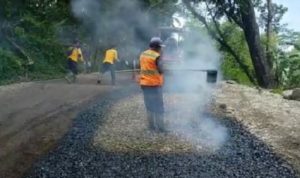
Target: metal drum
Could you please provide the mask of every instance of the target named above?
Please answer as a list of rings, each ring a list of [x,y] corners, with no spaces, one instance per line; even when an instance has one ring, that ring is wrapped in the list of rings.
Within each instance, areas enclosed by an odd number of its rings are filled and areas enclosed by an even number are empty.
[[[207,75],[206,79],[207,77],[207,82],[210,83],[216,83],[217,81],[218,71],[216,70],[209,70],[207,71]]]

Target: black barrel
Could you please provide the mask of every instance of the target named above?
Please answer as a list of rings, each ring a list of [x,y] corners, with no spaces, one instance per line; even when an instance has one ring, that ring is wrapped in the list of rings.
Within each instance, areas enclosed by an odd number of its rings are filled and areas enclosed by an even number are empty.
[[[210,83],[216,83],[217,82],[217,78],[218,72],[217,70],[208,70],[207,73],[207,82]]]

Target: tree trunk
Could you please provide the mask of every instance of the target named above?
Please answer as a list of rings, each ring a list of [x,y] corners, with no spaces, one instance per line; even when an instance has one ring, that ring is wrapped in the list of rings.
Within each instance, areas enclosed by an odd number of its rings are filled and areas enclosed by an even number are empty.
[[[250,69],[249,68],[246,64],[244,64],[242,59],[240,57],[234,50],[227,42],[224,37],[224,36],[221,31],[221,30],[218,25],[214,18],[213,19],[218,35],[211,29],[209,25],[204,16],[202,16],[198,13],[197,13],[188,0],[183,0],[183,2],[187,8],[193,15],[195,17],[204,25],[208,32],[211,37],[217,41],[220,45],[226,49],[226,51],[232,55],[234,60],[237,62],[240,67],[244,72],[247,76],[249,80],[252,84],[256,84],[256,82],[255,78],[251,73]]]
[[[271,40],[272,38],[272,34],[273,30],[272,23],[274,19],[273,8],[272,0],[267,0],[267,7],[268,13],[267,17],[266,30],[266,36],[267,40],[266,45],[266,55],[268,64],[272,75],[270,76],[274,77],[274,79],[272,85],[273,86],[278,86],[280,82],[279,81],[279,77],[278,73],[276,69],[274,69],[274,63],[276,68],[279,66],[276,66],[277,62],[274,60],[277,60],[273,57]]]
[[[273,65],[273,63],[271,49],[270,50],[271,46],[271,42],[272,26],[273,17],[272,4],[272,0],[267,0],[267,7],[268,13],[267,17],[266,30],[266,36],[267,40],[266,45],[266,52],[268,63],[270,67],[271,69]]]
[[[241,7],[241,17],[243,25],[242,29],[243,28],[246,39],[249,49],[252,61],[255,71],[257,78],[258,83],[261,87],[268,88],[272,87],[272,86],[274,82],[274,78],[271,73],[271,71],[267,62],[262,45],[261,45],[259,29],[258,25],[256,21],[255,13],[254,8],[252,1],[245,1]]]

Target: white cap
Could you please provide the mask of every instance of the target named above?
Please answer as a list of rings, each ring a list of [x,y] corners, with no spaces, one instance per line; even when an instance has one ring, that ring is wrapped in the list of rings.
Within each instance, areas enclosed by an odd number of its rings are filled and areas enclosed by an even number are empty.
[[[160,37],[152,37],[150,41],[150,44],[156,44],[162,47],[166,46],[162,44],[164,43],[163,42]]]

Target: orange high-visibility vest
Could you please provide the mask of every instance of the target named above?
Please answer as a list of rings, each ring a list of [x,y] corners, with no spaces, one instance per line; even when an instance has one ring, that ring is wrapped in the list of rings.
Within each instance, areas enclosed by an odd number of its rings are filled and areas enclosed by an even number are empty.
[[[163,82],[163,75],[159,73],[157,64],[156,63],[157,58],[161,55],[157,52],[149,49],[143,52],[140,57],[140,69],[141,67],[140,74],[140,82],[139,82],[141,86],[162,86]]]

